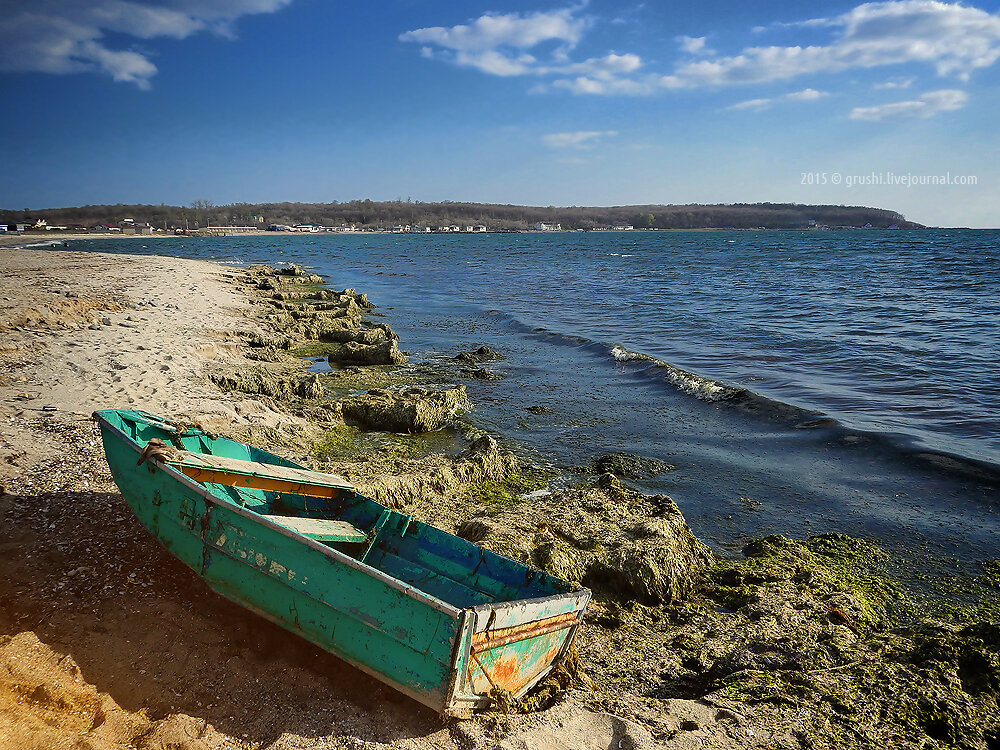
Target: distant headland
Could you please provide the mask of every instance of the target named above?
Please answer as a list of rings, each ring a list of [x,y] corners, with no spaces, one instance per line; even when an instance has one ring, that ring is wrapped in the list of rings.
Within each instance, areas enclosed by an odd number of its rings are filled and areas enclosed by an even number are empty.
[[[323,231],[455,232],[577,230],[594,231],[712,229],[916,229],[924,227],[893,211],[874,207],[769,203],[549,207],[457,202],[375,201],[367,199],[344,202],[318,203],[238,203],[219,205],[200,199],[187,206],[155,205],[94,205],[33,210],[0,210],[0,222],[15,229],[52,228],[75,231],[172,232],[204,231],[210,228],[242,228],[246,230]]]

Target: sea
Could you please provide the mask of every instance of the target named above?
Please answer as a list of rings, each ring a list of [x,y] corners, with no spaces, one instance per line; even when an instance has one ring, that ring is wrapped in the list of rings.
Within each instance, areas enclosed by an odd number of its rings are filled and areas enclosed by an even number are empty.
[[[772,533],[795,537],[838,532],[873,540],[887,550],[896,574],[916,582],[976,574],[979,562],[1000,557],[1000,230],[656,231],[425,235],[329,234],[71,241],[76,250],[173,255],[238,265],[295,263],[322,275],[330,286],[365,291],[414,363],[432,363],[487,344],[505,357],[485,365],[502,379],[466,381],[477,426],[496,432],[525,459],[546,467],[580,467],[607,453],[623,452],[667,462],[676,470],[629,482],[642,491],[670,495],[696,533],[721,554],[737,554],[746,541]]]

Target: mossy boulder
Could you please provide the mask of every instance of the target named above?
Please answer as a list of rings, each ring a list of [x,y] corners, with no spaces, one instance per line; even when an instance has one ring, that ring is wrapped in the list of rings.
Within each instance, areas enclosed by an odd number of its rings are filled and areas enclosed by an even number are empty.
[[[464,386],[451,386],[436,388],[415,386],[399,390],[372,390],[365,394],[343,399],[340,403],[345,421],[375,430],[407,433],[436,431],[450,425],[459,414],[471,408]]]
[[[703,570],[715,560],[709,549],[694,536],[674,502],[666,496],[649,496],[627,489],[610,477],[602,483],[579,489],[562,489],[526,504],[501,504],[492,515],[492,530],[480,543],[499,553],[528,562],[554,575],[581,582],[593,588],[599,599],[655,603],[676,602],[690,595],[699,584]],[[529,533],[525,528],[525,519],[538,519]]]
[[[675,470],[676,467],[660,460],[628,453],[615,452],[603,455],[596,459],[592,463],[594,470],[600,474],[611,474],[619,478],[636,479],[642,479],[649,478]]]
[[[504,355],[488,346],[483,346],[473,351],[460,353],[454,357],[456,361],[469,364],[479,364],[483,362],[504,359]]]
[[[222,391],[234,391],[283,399],[299,398],[308,399],[320,398],[323,393],[323,387],[318,376],[314,373],[302,374],[287,374],[276,372],[260,367],[232,373],[215,373],[209,377]]]
[[[591,576],[616,592],[625,592],[629,597],[645,602],[672,602],[682,600],[694,590],[704,568],[714,560],[714,556],[704,544],[694,536],[675,503],[667,496],[657,496],[657,515],[627,527],[623,535],[624,539],[615,548],[595,555],[590,567]]]
[[[588,554],[549,534],[543,534],[531,552],[531,561],[539,569],[557,577],[572,582],[581,583],[588,573]]]
[[[329,355],[329,363],[334,364],[383,365],[401,365],[407,363],[407,357],[399,350],[396,340],[389,340],[374,344],[366,344],[355,341],[349,341],[340,345],[336,350]]]

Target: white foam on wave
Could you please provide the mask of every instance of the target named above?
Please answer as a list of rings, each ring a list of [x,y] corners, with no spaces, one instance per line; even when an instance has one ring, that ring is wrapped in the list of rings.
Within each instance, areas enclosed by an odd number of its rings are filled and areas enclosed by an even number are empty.
[[[27,249],[45,247],[63,246],[64,240],[45,240],[47,241],[42,241],[18,245],[13,249]]]
[[[628,351],[620,346],[616,345],[611,351],[612,357],[618,361],[632,361],[644,359],[653,359],[646,355]]]
[[[617,345],[611,349],[611,355],[617,362],[640,361],[649,361],[662,371],[666,380],[683,392],[705,401],[713,402],[728,399],[740,392],[739,388],[722,384],[708,378],[675,367],[670,364],[641,353],[632,352]]]

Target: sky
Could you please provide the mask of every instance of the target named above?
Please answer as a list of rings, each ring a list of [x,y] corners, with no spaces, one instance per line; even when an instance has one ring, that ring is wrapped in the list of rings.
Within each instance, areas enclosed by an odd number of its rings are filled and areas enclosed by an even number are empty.
[[[786,0],[681,2],[445,0],[38,0],[0,0],[0,208],[16,209],[114,203],[157,203],[385,200],[464,201],[541,205],[600,205],[787,202],[878,206],[898,211],[911,220],[934,226],[1000,227],[1000,1],[960,3],[919,0],[807,3]]]

